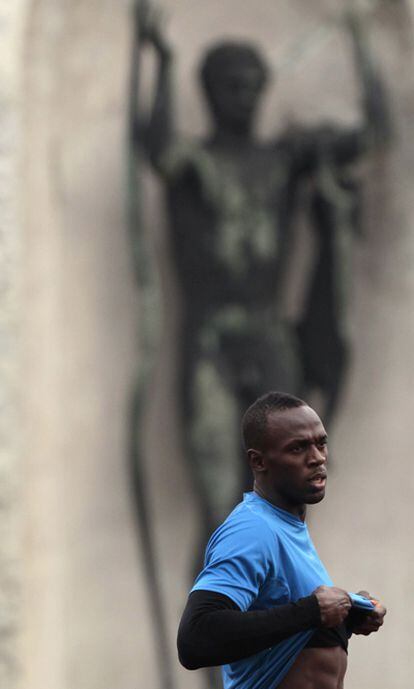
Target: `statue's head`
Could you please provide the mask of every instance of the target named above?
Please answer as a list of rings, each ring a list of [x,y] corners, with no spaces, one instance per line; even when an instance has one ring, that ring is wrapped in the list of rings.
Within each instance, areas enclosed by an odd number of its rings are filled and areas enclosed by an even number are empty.
[[[208,50],[201,65],[200,74],[210,108],[217,123],[232,127],[236,130],[250,128],[268,77],[268,69],[259,51],[249,43],[221,42]]]

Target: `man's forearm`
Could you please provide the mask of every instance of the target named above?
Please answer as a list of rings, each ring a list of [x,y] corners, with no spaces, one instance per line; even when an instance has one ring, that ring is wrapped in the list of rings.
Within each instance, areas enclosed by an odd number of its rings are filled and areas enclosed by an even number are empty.
[[[227,596],[207,591],[195,591],[190,595],[180,623],[177,642],[180,661],[187,669],[196,669],[203,667],[222,665],[250,656],[274,645],[298,632],[318,627],[321,621],[318,601],[314,594],[295,602],[265,610],[243,612]]]

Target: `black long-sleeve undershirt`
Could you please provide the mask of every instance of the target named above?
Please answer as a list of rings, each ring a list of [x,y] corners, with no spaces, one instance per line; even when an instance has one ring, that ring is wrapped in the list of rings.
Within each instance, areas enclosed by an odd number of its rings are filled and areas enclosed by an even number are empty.
[[[215,592],[198,590],[190,594],[179,627],[177,643],[180,662],[188,669],[221,665],[237,661],[252,655],[272,646],[298,632],[319,627],[321,623],[319,604],[315,595],[311,595],[294,602],[264,610],[242,612],[231,599],[224,595]]]

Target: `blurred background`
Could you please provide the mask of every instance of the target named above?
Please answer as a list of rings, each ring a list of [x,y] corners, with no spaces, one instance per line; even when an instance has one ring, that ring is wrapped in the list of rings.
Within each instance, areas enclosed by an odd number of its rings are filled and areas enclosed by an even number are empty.
[[[175,653],[175,633],[190,584],[190,575],[203,518],[184,453],[177,393],[181,303],[166,230],[168,224],[160,181],[140,154],[134,154],[128,126],[135,61],[132,1],[115,0],[0,0],[1,63],[0,72],[0,401],[0,686],[6,689],[198,689],[205,685],[204,674],[180,669]],[[333,465],[325,502],[308,512],[313,539],[335,583],[349,590],[368,589],[388,605],[387,623],[377,636],[351,640],[347,689],[411,689],[414,670],[411,637],[413,547],[411,509],[414,479],[411,445],[414,378],[414,274],[413,21],[414,4],[408,0],[351,3],[366,23],[370,49],[388,95],[392,124],[391,143],[363,159],[357,172],[362,188],[361,235],[355,243],[348,317],[352,355],[330,436]],[[198,64],[207,47],[219,38],[240,37],[258,44],[273,72],[258,123],[258,133],[268,139],[296,124],[312,127],[328,120],[342,127],[354,127],[361,119],[361,93],[343,16],[350,3],[335,0],[162,0],[167,16],[165,31],[175,58],[175,102],[177,127],[187,138],[203,136],[209,125],[197,78]],[[137,273],[131,236],[131,198],[138,200],[137,221],[148,242],[153,263],[150,294]],[[303,275],[314,251],[304,209],[300,207],[293,275]],[[143,112],[149,112],[155,77],[154,57],[150,53],[141,59],[138,103]],[[137,379],[146,370],[143,416],[135,427],[131,407]],[[286,312],[294,315],[301,300],[301,280],[295,279],[285,294]],[[140,446],[139,472],[131,471],[131,446]]]

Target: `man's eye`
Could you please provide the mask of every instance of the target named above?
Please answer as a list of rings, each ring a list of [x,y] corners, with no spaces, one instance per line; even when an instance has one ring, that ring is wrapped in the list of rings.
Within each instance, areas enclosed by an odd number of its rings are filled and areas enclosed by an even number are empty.
[[[327,447],[327,439],[322,439],[324,440],[319,441],[318,446],[319,449],[323,449]]]
[[[303,449],[303,446],[301,445],[296,445],[291,447],[291,452],[296,454],[300,453]]]

